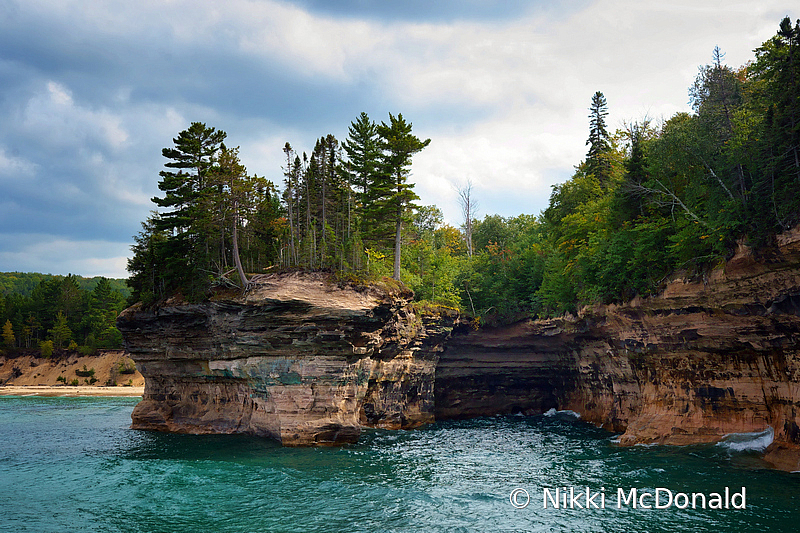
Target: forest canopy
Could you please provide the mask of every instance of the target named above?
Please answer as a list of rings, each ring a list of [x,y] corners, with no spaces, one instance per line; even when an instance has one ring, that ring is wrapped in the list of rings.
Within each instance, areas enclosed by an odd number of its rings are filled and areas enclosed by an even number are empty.
[[[572,312],[587,304],[619,302],[656,293],[675,270],[698,276],[730,257],[741,239],[762,255],[772,253],[776,235],[800,223],[800,21],[781,20],[775,35],[756,49],[754,59],[739,68],[726,65],[721,49],[712,50],[710,64],[702,66],[688,92],[692,110],[658,121],[645,117],[612,131],[606,121],[609,112],[605,95],[599,90],[589,100],[587,153],[567,181],[553,186],[548,207],[541,214],[506,218],[496,215],[475,216],[477,203],[471,183],[463,184],[457,191],[464,215],[460,228],[446,224],[438,207],[419,205],[410,177],[411,159],[432,141],[414,137],[410,123],[399,114],[377,125],[364,112],[352,122],[344,142],[331,135],[320,137],[309,155],[286,143],[281,191],[267,179],[248,175],[235,149],[225,147],[225,133],[195,122],[162,151],[167,161],[158,186],[165,196],[152,199],[157,207],[134,242],[129,281],[135,299],[153,303],[178,292],[188,299],[204,299],[217,286],[246,287],[249,276],[273,268],[325,269],[352,276],[394,276],[414,290],[418,300],[457,307],[490,323]]]
[[[282,193],[268,179],[248,174],[239,157],[238,149],[225,146],[226,133],[196,121],[173,140],[175,146],[163,149],[166,169],[160,172],[159,188],[165,196],[152,198],[159,211],[153,211],[136,238],[128,268],[133,298],[149,304],[177,293],[192,301],[204,299],[214,287],[247,287],[249,274],[260,273],[274,267],[336,270],[344,273],[379,272],[390,254],[394,257],[391,275],[399,281],[401,274],[401,252],[405,227],[409,225],[418,198],[408,180],[413,155],[425,148],[431,140],[421,140],[412,134],[412,124],[401,115],[389,115],[389,121],[376,124],[363,112],[350,126],[348,139],[341,143],[331,134],[319,138],[310,154],[298,154],[288,141],[283,148],[286,158]]]
[[[33,273],[8,272],[0,274],[0,326],[2,330],[0,341],[0,351],[8,353],[19,350],[28,350],[52,353],[53,349],[70,348],[87,354],[99,349],[116,349],[122,347],[122,337],[115,324],[117,316],[126,305],[126,298],[130,293],[124,280],[108,279],[103,277],[85,278],[73,275],[57,276]]]

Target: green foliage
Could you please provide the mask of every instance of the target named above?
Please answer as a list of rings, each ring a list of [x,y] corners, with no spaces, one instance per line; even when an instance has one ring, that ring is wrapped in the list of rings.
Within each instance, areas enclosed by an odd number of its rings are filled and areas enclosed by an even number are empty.
[[[0,272],[0,295],[20,295],[26,297],[30,297],[34,290],[41,282],[56,279],[60,280],[65,277],[47,274],[33,273],[9,272]],[[120,293],[123,299],[127,298],[130,294],[130,290],[125,279],[111,279],[98,276],[90,278],[81,277],[81,276],[70,275],[75,281],[81,290],[87,291],[91,291],[103,280],[108,284],[111,290]],[[0,313],[2,313],[2,306],[0,306]]]
[[[118,370],[117,368],[119,374],[131,374],[135,373],[135,366],[133,362],[127,359],[118,363]]]
[[[403,224],[409,221],[409,211],[417,207],[412,203],[419,198],[413,191],[413,184],[408,182],[412,156],[422,150],[430,144],[430,138],[423,141],[411,133],[412,123],[406,122],[401,113],[396,116],[389,114],[390,124],[382,122],[376,129],[380,139],[380,145],[383,153],[379,163],[379,180],[372,185],[373,197],[370,209],[365,211],[365,218],[384,221],[392,221],[394,226],[394,258],[393,279],[400,280],[402,230]]]
[[[512,320],[520,316],[547,316],[576,311],[586,304],[618,302],[656,293],[670,273],[679,268],[691,275],[703,272],[730,256],[742,236],[756,247],[770,246],[775,234],[800,222],[800,106],[800,23],[783,20],[776,36],[756,51],[756,61],[736,71],[723,64],[723,54],[715,48],[712,65],[701,67],[690,93],[694,114],[678,113],[656,130],[645,120],[611,136],[605,128],[606,104],[602,93],[595,93],[590,108],[589,152],[570,180],[553,187],[550,203],[537,223],[524,231],[514,231],[512,220],[491,215],[475,225],[476,258],[462,269],[461,280],[484,322]]]
[[[124,295],[118,289],[120,280],[111,280],[101,277],[88,279],[70,275],[65,277],[58,276],[22,275],[14,279],[39,279],[38,284],[24,293],[11,293],[0,298],[0,323],[11,322],[16,339],[16,345],[21,348],[33,348],[48,335],[60,347],[72,340],[77,346],[88,345],[93,348],[96,343],[95,339],[105,330],[114,326],[117,315],[126,305]],[[121,348],[121,338],[109,339],[106,348]]]
[[[65,342],[69,341],[72,335],[72,332],[68,325],[66,316],[63,311],[58,311],[54,325],[48,332],[52,339],[54,346],[58,348],[62,348]]]
[[[2,329],[2,335],[5,346],[13,348],[16,344],[16,337],[14,333],[13,326],[10,320],[6,320],[6,321]]]
[[[92,356],[97,354],[97,350],[91,346],[78,346],[77,350],[80,355],[83,356]]]
[[[162,211],[153,213],[142,225],[142,230],[134,239],[133,256],[128,262],[132,300],[150,304],[177,293],[192,302],[204,299],[215,285],[238,285],[245,288],[248,280],[245,270],[258,271],[272,265],[279,254],[278,242],[282,232],[278,195],[273,184],[262,177],[248,175],[239,158],[238,149],[224,146],[225,132],[195,121],[174,140],[174,147],[163,149],[166,170],[161,171],[159,187],[165,196],[151,199]]]
[[[54,351],[54,344],[52,340],[46,340],[39,343],[40,352],[41,356],[49,359],[53,355]]]
[[[165,194],[152,200],[160,210],[151,214],[134,240],[133,256],[128,263],[131,303],[141,300],[146,306],[176,295],[192,302],[209,297],[215,285],[247,287],[249,274],[277,266],[353,272],[368,271],[373,277],[384,273],[388,254],[394,249],[394,277],[399,277],[403,231],[415,209],[413,201],[417,198],[407,180],[412,156],[429,144],[411,134],[411,124],[400,115],[389,115],[390,123],[374,124],[364,112],[351,124],[347,141],[341,143],[331,134],[318,139],[310,156],[297,154],[289,143],[285,143],[284,191],[279,195],[271,182],[256,176],[248,176],[235,148],[225,147],[226,133],[196,122],[173,139],[174,147],[161,151],[167,160],[158,187]],[[108,329],[92,327],[95,343],[102,343]],[[87,326],[102,323],[102,315],[87,316]]]
[[[602,92],[598,91],[593,95],[590,110],[590,135],[586,142],[589,148],[586,158],[586,173],[597,180],[601,187],[605,188],[611,177],[611,161],[608,155],[611,150],[610,139],[605,122],[605,118],[608,113],[606,99]]]
[[[75,372],[78,377],[94,377],[95,373],[95,372],[94,368],[89,369],[88,370],[86,364],[85,366],[84,364],[82,369],[77,369]]]

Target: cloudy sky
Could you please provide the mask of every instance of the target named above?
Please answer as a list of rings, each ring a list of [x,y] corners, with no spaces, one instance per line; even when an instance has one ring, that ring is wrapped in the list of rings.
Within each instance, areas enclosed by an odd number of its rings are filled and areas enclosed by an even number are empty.
[[[689,110],[687,90],[701,65],[710,63],[713,47],[720,46],[730,66],[738,67],[753,58],[752,50],[773,35],[783,16],[800,17],[779,1],[624,0],[339,0],[140,0],[133,2],[94,0],[0,0],[0,270],[127,277],[125,266],[132,238],[151,209],[163,163],[161,149],[194,120],[228,132],[228,145],[239,146],[247,170],[280,182],[284,142],[309,152],[317,138],[330,132],[344,140],[348,126],[362,110],[379,122],[398,112],[413,123],[415,134],[433,141],[414,161],[412,179],[423,204],[438,204],[451,224],[461,223],[454,187],[471,179],[479,206],[478,216],[536,214],[546,207],[552,184],[566,180],[585,155],[590,98],[598,89],[607,97],[611,130],[647,115],[656,119]]]

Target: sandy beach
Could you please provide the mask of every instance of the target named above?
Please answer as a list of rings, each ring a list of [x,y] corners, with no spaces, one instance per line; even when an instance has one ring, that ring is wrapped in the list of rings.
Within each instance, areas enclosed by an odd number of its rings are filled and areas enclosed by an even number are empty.
[[[0,386],[0,396],[46,396],[89,397],[141,397],[145,387],[138,387],[116,386],[112,387],[102,386],[62,386]]]

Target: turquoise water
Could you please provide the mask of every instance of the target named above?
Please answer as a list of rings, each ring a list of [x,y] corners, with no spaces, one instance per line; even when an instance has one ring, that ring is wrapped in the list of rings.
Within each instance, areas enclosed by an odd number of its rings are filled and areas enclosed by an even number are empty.
[[[754,453],[734,451],[722,446],[619,448],[609,433],[564,417],[498,417],[435,424],[416,431],[368,431],[358,444],[339,448],[289,449],[266,440],[241,436],[198,436],[158,434],[127,429],[136,399],[0,397],[0,531],[197,532],[416,531],[422,532],[491,531],[705,532],[798,531],[800,516],[800,475],[769,470]],[[737,491],[746,486],[746,509],[647,509],[616,506],[616,488],[651,490],[660,486],[676,492],[716,492],[727,486]],[[606,487],[606,509],[542,509],[543,488],[557,486],[596,491]],[[509,495],[514,488],[525,488],[532,500],[522,510],[512,507]]]

